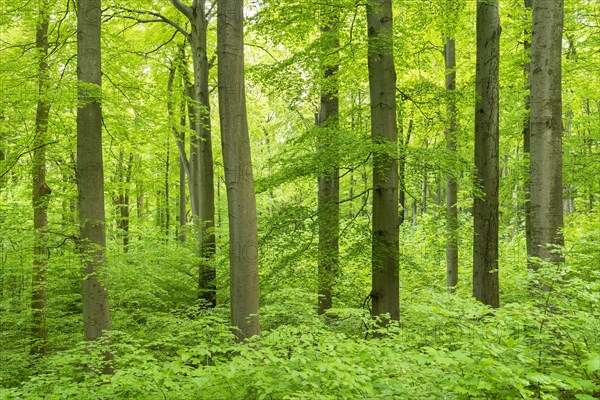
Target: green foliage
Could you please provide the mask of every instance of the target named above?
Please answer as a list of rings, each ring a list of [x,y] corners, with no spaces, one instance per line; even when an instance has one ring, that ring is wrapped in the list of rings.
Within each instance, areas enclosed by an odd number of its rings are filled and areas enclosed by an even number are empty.
[[[31,281],[33,240],[30,165],[38,93],[34,43],[38,2],[17,3],[0,0],[0,291],[0,399],[518,399],[591,399],[600,397],[600,284],[599,143],[600,84],[594,78],[599,60],[598,1],[566,1],[563,76],[565,200],[574,206],[566,215],[564,265],[540,264],[537,271],[528,271],[524,235],[527,163],[522,141],[522,125],[526,115],[523,64],[527,59],[523,45],[531,15],[520,0],[500,1],[503,31],[501,37],[501,109],[500,264],[501,308],[492,311],[471,299],[472,217],[472,166],[475,3],[461,1],[393,2],[399,132],[403,141],[399,149],[371,141],[366,58],[366,3],[344,0],[309,4],[295,0],[249,2],[246,29],[247,95],[259,224],[261,336],[237,344],[229,324],[228,221],[218,127],[214,122],[215,168],[218,308],[206,311],[197,301],[198,267],[201,263],[190,224],[182,228],[177,225],[179,176],[177,152],[166,107],[168,70],[185,40],[166,23],[134,21],[152,16],[123,9],[158,12],[184,26],[186,20],[168,1],[106,1],[103,25],[103,104],[107,250],[112,328],[104,342],[82,343],[81,266],[76,244],[75,111],[77,104],[75,20],[71,2],[51,2],[49,75],[51,90],[45,95],[52,105],[48,129],[47,180],[52,192],[49,205],[46,321],[48,334],[47,355],[31,356]],[[404,161],[405,220],[400,230],[401,320],[383,328],[370,318],[371,250],[371,154],[375,149]],[[317,176],[334,165],[340,167],[340,277],[334,288],[334,308],[317,316]],[[446,218],[443,195],[446,173],[459,181],[459,282],[454,296],[445,293]],[[457,153],[445,150],[446,100],[442,47],[447,34],[455,37],[457,49]],[[322,66],[333,58],[339,59],[340,129],[313,126],[322,86]],[[318,28],[322,17],[339,16],[339,32],[322,35]],[[129,244],[125,246],[119,206],[128,193]],[[210,71],[211,117],[217,120],[215,67]],[[107,348],[113,353],[113,375],[99,375]],[[213,57],[216,38],[214,18],[209,22],[208,57]],[[323,53],[335,33],[341,46],[335,54]],[[179,83],[175,84],[175,104],[184,97]],[[186,244],[175,240],[179,231],[188,234]],[[331,146],[319,146],[325,136]]]

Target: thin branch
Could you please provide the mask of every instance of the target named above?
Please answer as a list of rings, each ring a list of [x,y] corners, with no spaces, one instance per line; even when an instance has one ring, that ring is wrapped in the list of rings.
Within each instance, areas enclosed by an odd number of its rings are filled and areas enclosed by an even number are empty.
[[[141,23],[163,22],[169,24],[187,38],[190,39],[190,33],[183,29],[179,24],[165,16],[159,13],[151,11],[141,11],[125,8],[121,8],[120,11],[130,12],[131,13],[141,15],[149,15],[158,19],[144,19],[126,15],[127,16],[118,16],[117,14],[113,14],[108,18],[119,17],[125,19],[131,19]]]
[[[260,45],[249,43],[243,43],[247,46],[254,47],[262,50],[266,53],[274,60],[278,63],[280,62],[268,49]]]
[[[374,189],[375,188],[368,188],[363,191],[355,195],[345,199],[338,201],[337,204],[341,204],[346,202],[351,201],[368,193]]]
[[[12,163],[12,165],[5,171],[0,175],[0,179],[7,175],[17,163],[21,157],[43,147],[58,143],[57,141],[53,141],[51,142],[42,144],[35,147],[19,154]]]
[[[108,81],[112,84],[112,86],[116,89],[126,98],[129,103],[133,103],[131,101],[125,92],[117,85],[113,82],[109,75],[108,75],[104,72],[102,72],[102,76],[106,77]]]
[[[215,16],[217,11],[216,9],[217,1],[215,0],[209,7],[207,11],[206,12],[206,17],[207,23]]]

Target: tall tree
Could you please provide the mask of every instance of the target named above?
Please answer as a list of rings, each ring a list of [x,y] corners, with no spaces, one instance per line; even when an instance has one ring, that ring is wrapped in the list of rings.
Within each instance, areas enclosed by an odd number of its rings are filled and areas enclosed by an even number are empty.
[[[124,150],[120,150],[116,171],[116,179],[119,187],[117,195],[114,197],[113,202],[115,204],[117,217],[116,222],[122,242],[123,249],[124,253],[129,251],[130,235],[130,202],[131,182],[134,159],[133,153],[130,154],[126,162]]]
[[[452,172],[446,175],[446,202],[447,224],[446,261],[446,287],[448,292],[453,292],[458,282],[458,210],[457,206],[458,196],[458,185],[456,177]],[[445,131],[446,139],[446,149],[452,154],[456,155],[456,129],[457,117],[455,93],[456,85],[456,76],[455,39],[447,36],[444,48],[445,74],[446,73],[445,81],[447,98],[446,111],[446,127]]]
[[[237,328],[238,339],[242,340],[260,333],[258,313],[258,242],[256,205],[246,106],[244,70],[243,9],[243,0],[218,0],[217,30],[218,70],[218,89],[221,135],[229,218],[231,315],[232,325]]]
[[[533,0],[530,83],[531,87],[530,102],[530,189],[531,241],[530,256],[545,260],[557,262],[561,260],[561,255],[553,250],[555,246],[563,246],[564,240],[561,230],[563,226],[562,177],[562,112],[561,61],[564,8],[563,0]]]
[[[43,0],[39,5],[36,32],[36,46],[38,61],[38,98],[36,114],[34,147],[32,161],[32,168],[33,188],[32,199],[34,215],[33,220],[35,233],[32,281],[32,297],[31,301],[33,322],[32,327],[33,345],[31,349],[33,353],[44,354],[46,349],[46,274],[48,259],[48,240],[46,231],[48,220],[47,212],[49,197],[51,191],[46,182],[46,154],[45,149],[47,138],[48,120],[50,108],[50,104],[47,98],[47,93],[49,84],[48,63],[49,45],[48,41],[49,13],[48,4]]]
[[[530,89],[530,47],[531,49],[530,37],[531,33],[529,29],[525,29],[524,34],[524,41],[525,61],[523,66],[523,70],[525,82],[525,94],[524,99],[525,111],[525,115],[523,123],[523,149],[528,162],[527,167],[529,169],[530,140],[530,97],[529,93]],[[529,174],[525,174],[524,183],[525,200],[524,202],[526,241],[526,250],[529,257],[531,254],[531,214],[530,191],[530,178]],[[526,9],[531,10],[532,6],[532,0],[524,0],[524,5]]]
[[[322,314],[328,309],[332,307],[332,298],[334,286],[338,274],[339,252],[339,169],[338,165],[333,165],[323,172],[318,178],[319,253],[318,258],[318,272],[319,290],[318,313]],[[323,80],[320,99],[320,110],[316,120],[320,128],[320,146],[325,149],[329,148],[338,129],[339,99],[339,85],[337,75],[339,68],[337,57],[337,50],[339,46],[337,11],[327,9],[320,28],[325,48],[325,54],[333,54],[334,60],[326,55],[323,67]]]
[[[393,21],[391,0],[375,0],[369,2],[367,6],[368,40],[368,59],[371,119],[371,133],[374,146],[373,157],[373,209],[372,232],[372,314],[375,316],[387,313],[393,321],[399,319],[399,231],[398,202],[398,176],[397,157],[393,154],[397,146],[398,134],[396,122],[396,76],[393,52]]]
[[[102,146],[101,73],[101,0],[79,0],[77,14],[78,62],[77,73],[79,84],[79,105],[77,111],[77,178],[80,231],[80,241],[84,267],[83,274],[83,304],[84,336],[85,340],[97,340],[110,326],[105,252],[106,242],[105,232],[104,183]]]
[[[481,193],[476,195],[474,201],[473,287],[473,294],[477,300],[494,307],[499,307],[498,251],[499,163],[499,52],[500,26],[498,2],[478,0],[477,5],[476,27],[477,33],[475,127],[475,150],[476,186],[481,189]]]
[[[190,121],[194,134],[190,141],[189,173],[188,180],[193,218],[200,245],[200,255],[206,262],[199,270],[199,297],[212,306],[216,306],[216,289],[215,285],[216,273],[215,267],[213,262],[215,251],[214,217],[215,213],[214,196],[214,174],[212,148],[209,93],[208,81],[209,73],[209,64],[207,54],[207,30],[208,22],[206,10],[206,2],[202,0],[193,0],[191,6],[185,5],[181,0],[169,0],[190,22],[191,30],[188,32],[179,27],[180,32],[184,34],[191,45],[193,65],[193,86],[189,93],[192,100],[190,106],[191,113]]]
[[[178,240],[181,242],[187,242],[187,236],[185,232],[185,226],[187,222],[186,178],[189,173],[189,161],[185,151],[186,106],[185,100],[181,98],[179,110],[179,120],[176,124],[174,120],[174,106],[173,108],[174,93],[173,86],[176,73],[176,66],[171,66],[169,70],[169,75],[167,83],[167,93],[168,91],[167,108],[172,131],[175,137],[179,152],[179,181],[178,206],[179,210],[178,215]]]

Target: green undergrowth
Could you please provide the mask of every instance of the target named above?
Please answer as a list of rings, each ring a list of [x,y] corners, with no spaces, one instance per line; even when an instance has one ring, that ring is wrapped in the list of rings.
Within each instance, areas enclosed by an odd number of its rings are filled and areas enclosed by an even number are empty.
[[[224,318],[225,310],[219,309],[199,315],[191,313],[162,313],[149,317],[143,331],[129,332],[115,330],[110,333],[115,372],[111,375],[100,375],[95,372],[102,367],[102,348],[88,348],[82,343],[68,350],[55,352],[42,359],[20,354],[7,361],[8,368],[0,372],[0,399],[370,399],[509,399],[532,398],[555,399],[594,399],[599,393],[598,381],[600,377],[598,330],[600,323],[598,312],[592,309],[574,309],[569,286],[563,285],[547,296],[538,296],[542,302],[510,303],[497,310],[488,309],[472,300],[444,294],[424,296],[422,301],[404,305],[401,320],[381,330],[369,319],[367,311],[358,309],[332,309],[326,316],[318,317],[309,312],[304,313],[291,299],[287,315],[282,307],[266,307],[263,326],[272,328],[263,330],[262,336],[241,344],[236,344]]]

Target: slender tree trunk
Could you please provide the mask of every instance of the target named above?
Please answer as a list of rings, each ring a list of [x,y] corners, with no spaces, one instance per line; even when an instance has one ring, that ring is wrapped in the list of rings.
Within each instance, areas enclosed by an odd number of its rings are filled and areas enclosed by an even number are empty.
[[[183,165],[183,160],[179,157],[179,203],[178,201],[179,211],[178,217],[179,227],[178,240],[184,244],[187,240],[187,236],[185,232],[185,228],[187,224],[187,212],[186,191],[185,184],[186,180],[185,169]]]
[[[427,168],[428,168],[427,164],[423,164],[423,170],[421,188],[421,215],[425,215],[427,213],[428,183],[428,177]]]
[[[475,152],[476,184],[482,191],[481,195],[476,195],[474,202],[473,285],[473,293],[476,299],[493,307],[499,307],[498,252],[498,198],[499,176],[499,41],[501,29],[499,20],[498,4],[480,0],[477,4],[477,53],[476,76],[475,133]]]
[[[319,286],[318,313],[323,314],[328,309],[332,307],[332,296],[339,273],[338,269],[339,257],[339,168],[335,165],[318,177],[318,212],[319,220],[318,275]],[[325,64],[323,77],[324,81],[320,101],[320,111],[317,117],[317,123],[321,130],[321,147],[326,148],[331,146],[331,141],[338,132],[339,97],[338,90],[338,79],[336,75],[340,66],[335,62]],[[326,52],[336,52],[339,46],[339,40],[337,32],[339,23],[337,15],[322,23],[321,32],[326,41]]]
[[[214,223],[215,219],[214,190],[214,177],[211,132],[208,80],[209,68],[207,57],[206,32],[207,21],[204,13],[205,1],[197,1],[192,21],[192,53],[194,68],[194,100],[198,101],[199,105],[195,115],[197,119],[195,145],[198,154],[199,170],[198,182],[200,199],[198,213],[199,218],[200,254],[205,261],[199,272],[199,297],[204,300],[213,308],[216,304],[216,272],[214,263],[215,245]]]
[[[237,334],[239,341],[260,334],[258,311],[258,243],[256,205],[246,107],[244,73],[243,0],[218,0],[218,20],[217,24],[218,50],[218,87],[221,133],[229,216],[231,317],[233,326],[238,328]]]
[[[180,100],[179,114],[179,124],[177,127],[174,120],[173,99],[174,95],[173,86],[176,70],[173,66],[169,71],[167,86],[168,97],[167,102],[167,107],[169,119],[178,150],[179,178],[179,199],[178,204],[179,208],[178,219],[179,224],[178,233],[178,240],[183,243],[187,241],[187,236],[185,232],[185,227],[187,223],[186,179],[186,175],[190,180],[190,167],[185,148],[186,107],[186,103],[184,99]],[[184,54],[182,50],[179,68],[184,68],[183,63]]]
[[[443,205],[442,204],[442,199],[444,196],[444,191],[443,186],[444,184],[442,175],[438,172],[436,175],[436,204],[439,206]]]
[[[95,340],[101,337],[103,332],[110,329],[110,324],[105,251],[106,243],[105,233],[104,186],[102,147],[101,75],[100,27],[101,21],[101,0],[78,0],[78,56],[79,106],[77,112],[77,181],[79,200],[78,204],[81,235],[81,249],[84,267],[83,274],[83,304],[84,336],[85,340]],[[111,372],[110,368],[106,368],[103,372]],[[110,354],[105,355],[110,359]]]
[[[562,130],[561,53],[564,10],[562,0],[533,0],[533,16],[531,49],[530,146],[531,212],[531,257],[557,262],[561,261],[561,254],[554,252],[554,247],[565,245],[561,230],[563,226],[562,183]]]
[[[119,155],[119,160],[116,173],[118,182],[120,187],[118,196],[113,201],[117,209],[117,216],[116,221],[122,241],[123,249],[124,253],[128,252],[129,242],[129,212],[130,190],[133,160],[133,152],[129,157],[128,163],[126,165],[124,153],[122,150]]]
[[[373,189],[372,256],[372,316],[387,314],[393,320],[399,320],[399,229],[398,206],[398,168],[395,156],[389,156],[389,152],[376,149],[373,155]],[[368,61],[371,111],[371,127],[372,139],[376,146],[390,146],[397,149],[396,101],[395,97],[396,77],[393,54],[392,7],[391,0],[376,0],[368,2],[367,9],[368,37]]]
[[[449,293],[452,293],[458,283],[458,211],[457,207],[458,195],[458,184],[455,175],[455,170],[450,173],[446,174],[446,202],[447,224],[446,261],[446,288]],[[445,79],[447,99],[446,110],[446,128],[445,132],[446,140],[446,150],[455,157],[456,155],[456,122],[457,117],[455,96],[456,82],[456,73],[455,42],[454,38],[447,37],[445,42],[444,53],[445,67],[446,75]]]
[[[409,121],[407,131],[405,136],[400,139],[399,168],[399,203],[401,209],[399,213],[399,225],[403,224],[408,215],[408,211],[406,207],[406,161],[407,149],[409,145],[411,137],[413,126],[413,121],[412,117]]]
[[[525,80],[525,96],[524,100],[525,110],[525,116],[523,126],[523,142],[527,168],[529,171],[530,165],[530,97],[529,93],[530,89],[530,42],[530,33],[526,28],[524,34],[525,38],[524,43],[524,48],[526,55],[526,60],[524,64],[523,69]],[[531,214],[530,191],[530,178],[529,173],[525,174],[524,183],[525,199],[524,203],[525,221],[526,247],[527,254],[531,256]],[[532,4],[532,0],[524,0],[524,7],[531,10]]]
[[[47,227],[47,213],[49,198],[51,191],[46,182],[46,155],[44,146],[47,139],[48,120],[50,105],[46,98],[48,87],[48,64],[47,60],[49,47],[48,43],[49,11],[46,2],[40,2],[36,33],[36,47],[38,59],[38,100],[37,104],[34,149],[32,160],[32,166],[33,188],[32,199],[34,215],[34,239],[31,304],[32,308],[32,331],[33,341],[31,352],[35,354],[45,354],[47,337],[46,326],[46,279],[47,261],[49,256],[47,235],[45,231]]]
[[[215,219],[214,188],[214,174],[212,148],[209,93],[208,79],[209,75],[209,65],[207,55],[207,27],[208,23],[205,11],[205,0],[194,0],[191,6],[186,6],[179,0],[169,0],[173,5],[186,16],[191,25],[191,32],[186,36],[191,45],[194,74],[193,90],[189,93],[192,100],[191,107],[191,124],[195,133],[190,140],[190,174],[188,178],[190,187],[190,199],[194,224],[197,230],[200,257],[204,260],[199,269],[199,297],[212,307],[216,306],[216,288],[215,284],[216,272],[214,263],[215,245],[214,223]]]
[[[166,150],[166,155],[164,176],[164,180],[165,196],[164,195],[165,202],[165,206],[164,210],[165,216],[165,239],[168,243],[170,231],[170,206],[169,202],[170,192],[169,187],[170,185],[169,180],[170,158],[170,142],[167,137]]]

